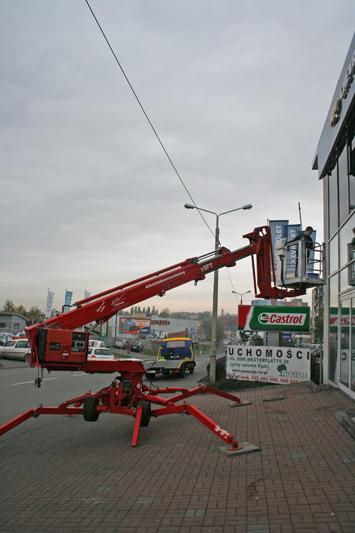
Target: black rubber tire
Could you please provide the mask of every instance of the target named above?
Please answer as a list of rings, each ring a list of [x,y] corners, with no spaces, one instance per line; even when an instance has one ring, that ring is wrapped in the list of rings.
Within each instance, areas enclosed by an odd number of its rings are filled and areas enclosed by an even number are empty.
[[[98,404],[98,399],[95,397],[89,397],[84,399],[83,406],[83,416],[85,421],[97,421],[99,414],[96,410],[97,402]]]
[[[194,372],[194,368],[195,368],[192,364],[189,368],[189,373],[192,375]]]
[[[29,364],[30,360],[30,355],[31,354],[27,353],[24,358],[24,362],[27,364]]]
[[[179,373],[179,377],[182,378],[186,377],[185,376],[186,368],[185,364],[183,364],[180,369]]]
[[[140,426],[142,427],[146,427],[149,425],[151,414],[151,402],[150,402],[146,400],[143,400],[139,402],[138,406],[139,406],[143,408],[141,421]]]

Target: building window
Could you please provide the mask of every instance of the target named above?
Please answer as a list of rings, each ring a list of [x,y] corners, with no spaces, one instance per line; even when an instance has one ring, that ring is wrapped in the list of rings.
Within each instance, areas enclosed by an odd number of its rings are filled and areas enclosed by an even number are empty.
[[[352,288],[355,286],[355,264],[353,261],[353,263],[346,267],[341,270],[340,275],[340,282],[341,292],[343,292]]]
[[[339,193],[339,214],[340,224],[345,221],[349,213],[349,188],[348,165],[348,148],[347,144],[346,144],[338,160],[338,171]]]
[[[328,193],[329,203],[328,207],[329,217],[329,237],[331,237],[337,230],[339,226],[338,221],[338,197],[337,174],[337,168],[335,167],[332,174],[328,175]]]
[[[337,270],[338,270],[339,266],[338,257],[338,235],[335,235],[329,244],[329,273],[331,274]]]
[[[353,229],[355,226],[355,214],[354,212],[345,225],[341,228],[340,233],[340,267],[342,267],[349,263],[353,259],[352,248],[352,240],[355,236],[353,233]]]
[[[352,298],[352,313],[351,317],[352,317],[350,326],[351,344],[351,348],[350,352],[351,356],[351,374],[350,378],[351,388],[352,391],[355,391],[355,322],[353,319],[355,302],[355,298]]]
[[[329,279],[329,301],[330,305],[329,322],[330,320],[329,327],[329,380],[335,383],[336,381],[336,374],[338,355],[337,344],[338,346],[338,327],[339,319],[338,315],[339,311],[338,304],[338,274]]]
[[[349,183],[350,205],[350,210],[354,210],[355,208],[355,137],[354,134],[351,140],[350,139],[349,148],[349,168],[350,166],[349,173]]]
[[[350,300],[346,300],[348,301],[343,302],[342,306],[340,310],[341,314],[340,327],[340,373],[339,377],[341,383],[347,387],[349,387],[349,365],[350,337],[350,318],[351,314]]]

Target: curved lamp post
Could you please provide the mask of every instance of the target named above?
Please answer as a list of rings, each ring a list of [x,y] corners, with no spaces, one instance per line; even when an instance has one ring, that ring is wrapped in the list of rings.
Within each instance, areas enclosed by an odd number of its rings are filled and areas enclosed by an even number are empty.
[[[240,305],[243,305],[243,296],[246,294],[251,293],[251,290],[246,291],[242,293],[238,292],[233,290],[232,293],[235,294],[239,295],[241,299],[240,301]]]
[[[212,316],[211,325],[211,348],[210,363],[209,382],[215,382],[216,378],[216,366],[217,344],[217,326],[218,304],[218,270],[214,270],[213,298]],[[187,203],[183,205],[187,209],[195,209],[212,214],[216,217],[215,236],[215,250],[218,250],[220,245],[219,236],[219,218],[223,215],[240,210],[248,210],[252,208],[252,204],[247,204],[237,208],[220,213],[218,213]]]

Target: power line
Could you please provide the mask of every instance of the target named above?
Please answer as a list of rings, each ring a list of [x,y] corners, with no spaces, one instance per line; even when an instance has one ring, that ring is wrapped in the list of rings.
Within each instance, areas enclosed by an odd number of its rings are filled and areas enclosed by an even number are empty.
[[[109,41],[89,2],[88,0],[85,1],[102,35],[126,81],[139,106],[162,149],[180,182],[199,214],[202,220],[214,238],[215,238],[215,234],[209,225],[201,211],[197,206],[195,201],[187,187],[181,175],[177,169],[165,146],[152,122],[147,113],[134,88]],[[232,289],[234,290],[233,282],[229,270],[227,269],[229,279]]]
[[[128,85],[136,100],[147,121],[160,145],[174,171],[188,196],[197,210],[201,218],[213,236],[215,237],[214,233],[201,212],[198,208],[182,177],[176,167],[165,146],[155,128],[145,109],[142,104],[134,88],[120,62],[107,37],[92,8],[88,0],[85,1],[97,25],[109,48]]]

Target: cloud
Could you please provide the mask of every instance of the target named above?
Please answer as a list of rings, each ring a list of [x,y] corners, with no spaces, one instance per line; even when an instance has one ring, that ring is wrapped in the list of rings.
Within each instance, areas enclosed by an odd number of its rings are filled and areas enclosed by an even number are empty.
[[[1,100],[0,195],[2,268],[0,304],[9,297],[19,304],[44,306],[48,286],[55,291],[60,307],[65,288],[73,289],[79,299],[84,290],[99,291],[213,249],[213,237],[196,212],[187,212],[182,205],[189,199],[140,110],[84,2],[38,0],[30,3],[3,0],[0,9]],[[297,201],[302,203],[303,219],[322,231],[322,185],[310,168],[330,100],[353,33],[353,3],[315,0],[306,2],[205,2],[119,2],[92,2],[92,6],[173,161],[198,205],[219,212],[251,202],[254,210],[227,215],[221,219],[222,242],[233,249],[244,245],[242,235],[269,219],[289,217],[292,222],[298,222]],[[211,304],[211,280],[176,290],[154,305],[174,309],[204,309]],[[252,289],[250,262],[245,260],[229,271],[236,291]],[[227,311],[236,306],[229,275],[220,273],[220,302]],[[207,217],[211,229],[215,218]]]

